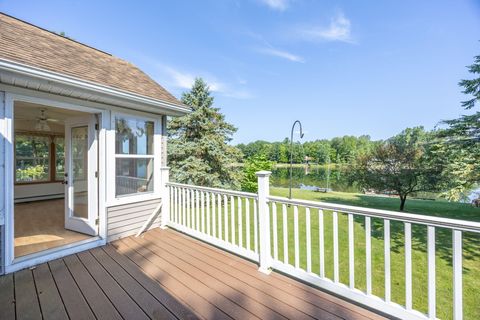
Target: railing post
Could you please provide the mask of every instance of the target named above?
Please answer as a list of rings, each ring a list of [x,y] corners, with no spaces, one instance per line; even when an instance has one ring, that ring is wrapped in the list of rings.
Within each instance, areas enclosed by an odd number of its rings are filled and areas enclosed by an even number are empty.
[[[166,229],[169,222],[170,214],[170,200],[169,189],[167,185],[169,181],[169,173],[170,167],[160,167],[160,191],[162,204],[161,215],[161,222],[160,227]]]
[[[268,274],[272,270],[270,270],[272,262],[271,252],[270,237],[270,223],[268,202],[269,192],[269,177],[272,173],[268,171],[260,171],[256,173],[258,180],[258,197],[259,235],[259,271]]]

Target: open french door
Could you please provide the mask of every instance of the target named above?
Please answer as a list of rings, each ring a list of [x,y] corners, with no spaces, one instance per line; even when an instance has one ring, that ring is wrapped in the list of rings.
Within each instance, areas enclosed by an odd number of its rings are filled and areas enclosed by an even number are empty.
[[[65,187],[65,228],[74,231],[94,236],[98,235],[98,187],[97,183],[98,169],[98,142],[96,126],[97,124],[97,118],[94,114],[88,116],[68,119],[65,124],[65,177],[64,181]]]

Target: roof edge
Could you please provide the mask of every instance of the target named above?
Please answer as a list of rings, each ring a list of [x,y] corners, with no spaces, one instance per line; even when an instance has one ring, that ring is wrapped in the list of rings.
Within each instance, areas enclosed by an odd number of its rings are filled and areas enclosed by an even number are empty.
[[[8,71],[19,74],[30,76],[57,83],[72,86],[77,88],[95,92],[122,99],[145,104],[156,107],[160,107],[176,113],[185,114],[191,112],[191,108],[189,106],[182,104],[176,104],[158,99],[151,98],[147,96],[136,94],[128,91],[115,88],[84,80],[78,78],[32,66],[16,62],[8,59],[0,58],[0,70]]]

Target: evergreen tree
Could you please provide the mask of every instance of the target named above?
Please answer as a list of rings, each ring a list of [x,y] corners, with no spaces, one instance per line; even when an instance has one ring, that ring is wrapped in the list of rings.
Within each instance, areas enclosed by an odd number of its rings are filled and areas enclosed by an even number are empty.
[[[450,176],[450,184],[449,191],[445,193],[446,199],[454,200],[458,200],[468,195],[471,189],[477,187],[480,180],[480,111],[474,113],[469,115],[464,115],[457,119],[442,121],[448,127],[438,131],[437,136],[441,139],[437,147],[438,157],[442,159],[446,159],[448,163],[444,174]],[[475,56],[473,64],[467,67],[469,71],[474,77],[473,79],[465,79],[460,81],[459,85],[464,88],[462,92],[470,96],[468,100],[462,102],[462,106],[466,109],[471,109],[478,105],[480,101],[480,56]]]
[[[219,108],[213,107],[214,98],[212,97],[208,86],[201,78],[197,78],[189,92],[183,93],[181,101],[192,108],[192,112],[184,116],[171,119],[168,123],[167,129],[169,138],[168,153],[172,179],[177,182],[203,186],[238,189],[240,185],[241,172],[233,166],[241,159],[241,152],[236,148],[228,144],[237,129],[232,125],[226,122],[224,115],[220,113]]]

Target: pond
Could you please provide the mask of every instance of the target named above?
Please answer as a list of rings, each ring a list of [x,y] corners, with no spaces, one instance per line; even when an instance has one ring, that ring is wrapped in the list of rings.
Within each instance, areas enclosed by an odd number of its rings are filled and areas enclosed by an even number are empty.
[[[325,166],[304,166],[300,167],[294,167],[292,171],[293,188],[298,188],[302,185],[309,186],[313,186],[323,188],[329,188],[334,191],[345,192],[351,192],[355,193],[361,191],[355,184],[349,183],[345,170],[345,167],[334,166],[330,166],[330,170]],[[272,172],[272,180],[271,185],[274,187],[289,187],[289,167],[276,167]]]

